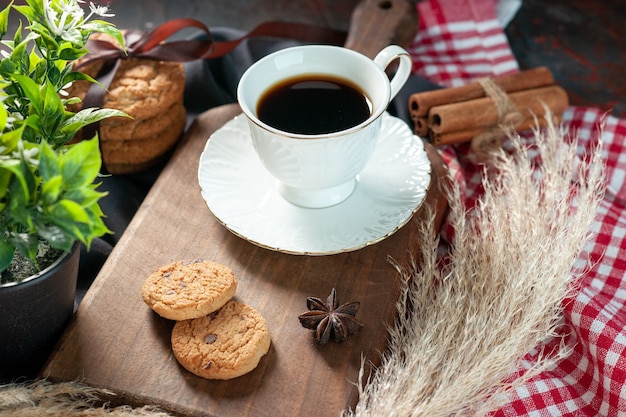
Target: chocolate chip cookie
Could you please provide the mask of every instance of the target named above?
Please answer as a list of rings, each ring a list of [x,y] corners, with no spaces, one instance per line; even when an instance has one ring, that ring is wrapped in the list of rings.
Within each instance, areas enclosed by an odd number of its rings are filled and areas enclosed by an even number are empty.
[[[269,351],[270,343],[270,333],[265,319],[258,311],[246,304],[231,300],[218,310],[212,314],[199,318],[177,322],[172,330],[171,341],[173,353],[179,363],[190,372],[200,377],[208,379],[232,379],[248,373],[257,367],[261,358]]]
[[[179,261],[160,267],[149,276],[145,281],[142,288],[142,297],[145,303],[161,316],[171,320],[185,320],[202,317],[215,311],[221,307],[234,296],[237,286],[236,277],[230,268],[212,261],[195,260],[193,261]]]

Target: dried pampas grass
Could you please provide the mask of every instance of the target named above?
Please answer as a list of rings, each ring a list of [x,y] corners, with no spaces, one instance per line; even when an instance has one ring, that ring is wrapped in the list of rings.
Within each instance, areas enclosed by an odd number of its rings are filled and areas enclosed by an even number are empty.
[[[42,380],[26,384],[19,384],[15,383],[0,386],[0,417],[171,417],[171,415],[151,407],[132,408],[128,406],[110,407],[106,404],[102,404],[102,398],[113,393],[73,382],[52,383]]]
[[[403,292],[397,304],[398,321],[390,331],[389,349],[383,356],[381,366],[374,371],[367,382],[359,381],[360,398],[355,410],[345,410],[344,416],[476,416],[488,414],[507,402],[511,390],[550,367],[570,352],[572,347],[566,345],[566,330],[562,329],[562,305],[575,287],[575,276],[585,272],[572,270],[590,236],[589,231],[604,190],[604,175],[599,143],[584,162],[576,156],[576,142],[566,143],[564,130],[550,122],[545,130],[535,132],[535,142],[531,151],[518,136],[510,134],[510,152],[500,152],[493,156],[491,167],[483,172],[484,194],[472,212],[464,208],[458,186],[449,190],[450,220],[455,233],[448,252],[442,257],[440,243],[431,221],[418,225],[422,244],[411,267],[399,270]],[[528,368],[521,371],[523,357],[534,350],[536,356]]]

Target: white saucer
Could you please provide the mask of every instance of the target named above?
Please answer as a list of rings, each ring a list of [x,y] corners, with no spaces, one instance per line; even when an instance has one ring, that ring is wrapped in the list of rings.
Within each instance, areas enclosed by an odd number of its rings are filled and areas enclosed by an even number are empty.
[[[413,135],[404,121],[384,113],[382,124],[382,136],[372,159],[359,176],[355,191],[343,202],[331,207],[316,209],[303,208],[289,203],[279,195],[275,180],[265,170],[253,148],[246,118],[242,115],[235,117],[210,137],[200,158],[198,177],[202,195],[217,220],[233,233],[261,247],[292,254],[313,255],[325,255],[353,251],[382,240],[401,228],[422,204],[430,182],[431,165],[421,138]]]

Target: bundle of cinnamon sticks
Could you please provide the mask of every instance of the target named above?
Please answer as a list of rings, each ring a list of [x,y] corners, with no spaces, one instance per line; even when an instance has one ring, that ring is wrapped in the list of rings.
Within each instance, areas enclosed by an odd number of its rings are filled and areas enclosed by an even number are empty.
[[[409,110],[413,121],[416,134],[423,137],[428,136],[433,144],[438,145],[456,144],[470,141],[474,138],[489,131],[491,135],[498,132],[503,133],[504,129],[512,129],[519,132],[538,125],[545,126],[546,108],[558,121],[569,103],[567,94],[564,89],[555,84],[553,76],[547,67],[538,67],[514,74],[487,79],[504,97],[509,108],[503,110],[501,97],[495,97],[485,86],[485,79],[462,86],[416,93],[409,97]]]

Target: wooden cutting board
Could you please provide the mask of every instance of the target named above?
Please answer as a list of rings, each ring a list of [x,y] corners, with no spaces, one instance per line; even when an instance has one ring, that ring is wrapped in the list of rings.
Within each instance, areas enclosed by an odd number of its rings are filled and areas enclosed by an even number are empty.
[[[380,353],[386,348],[386,327],[394,319],[398,274],[389,259],[406,265],[410,251],[420,244],[414,237],[415,223],[410,222],[386,240],[351,253],[317,257],[282,254],[258,247],[230,233],[212,215],[201,197],[197,177],[199,156],[210,134],[241,111],[236,104],[208,110],[194,122],[87,293],[42,374],[54,381],[80,381],[93,386],[109,389],[117,394],[116,402],[138,405],[155,404],[169,411],[189,416],[333,416],[356,403],[358,393],[355,385],[363,357],[375,365],[380,363]],[[196,377],[179,366],[171,352],[170,333],[174,323],[153,313],[141,300],[141,287],[144,280],[155,268],[172,261],[197,258],[213,260],[231,267],[238,277],[237,299],[258,309],[268,319],[272,340],[270,351],[251,373],[230,381],[210,381]],[[296,316],[306,310],[306,297],[311,296],[326,297],[335,286],[341,302],[361,301],[357,316],[364,324],[363,330],[343,343],[315,344],[311,331],[302,328]],[[426,145],[433,167],[431,184],[425,202],[437,208],[440,223],[446,206],[438,185],[446,169],[435,149]],[[413,218],[420,222],[424,206]]]

